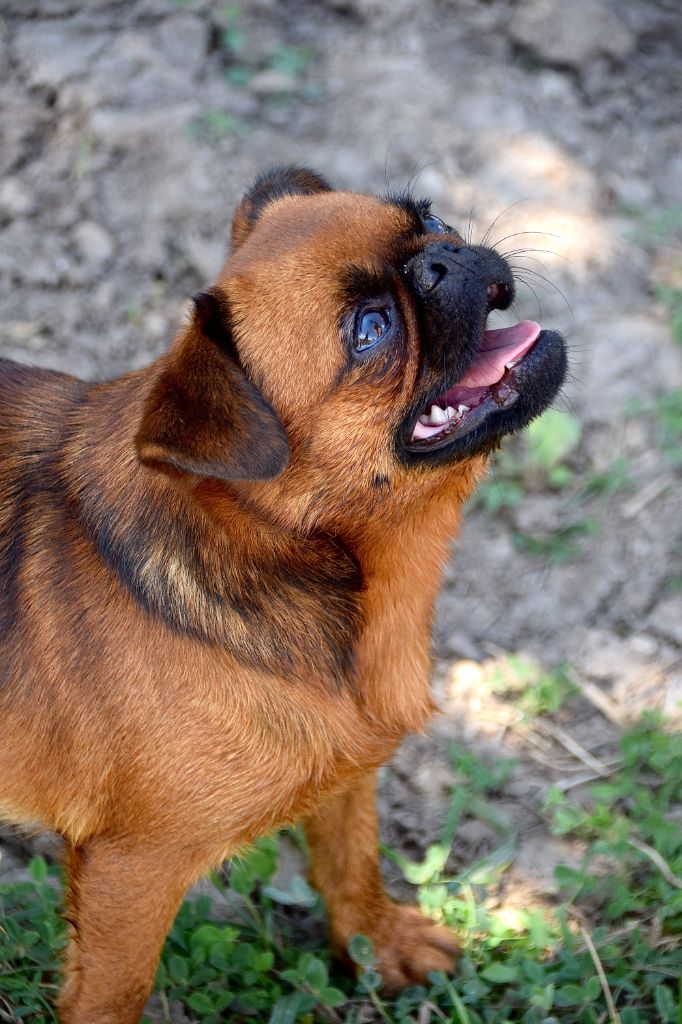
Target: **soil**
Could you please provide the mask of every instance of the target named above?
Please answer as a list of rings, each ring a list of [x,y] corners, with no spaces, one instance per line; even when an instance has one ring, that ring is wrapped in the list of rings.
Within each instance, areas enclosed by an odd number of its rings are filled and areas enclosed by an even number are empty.
[[[519,850],[497,899],[512,906],[552,898],[554,863],[578,858],[579,846],[551,837],[538,809],[549,784],[573,785],[594,773],[588,755],[608,763],[621,727],[647,707],[678,715],[682,698],[682,623],[679,435],[664,434],[661,398],[682,385],[682,350],[672,334],[665,298],[681,288],[680,20],[677,0],[527,0],[322,0],[245,0],[239,7],[200,0],[3,0],[0,20],[0,355],[94,379],[143,365],[164,349],[180,321],[189,296],[214,279],[226,251],[231,209],[256,172],[273,163],[310,164],[339,186],[380,192],[412,185],[445,221],[499,243],[529,287],[521,286],[516,312],[563,331],[571,347],[571,378],[557,407],[580,423],[580,438],[565,460],[571,478],[551,488],[518,440],[508,446],[522,500],[495,513],[488,502],[473,502],[453,551],[434,625],[434,686],[444,709],[427,736],[410,738],[383,774],[381,799],[386,841],[414,858],[439,837],[454,782],[449,746],[456,741],[488,761],[516,758],[516,770],[497,795],[499,807],[519,830]],[[511,700],[496,695],[489,678],[518,651],[547,672],[568,662],[582,693],[554,718],[562,733],[521,725]],[[500,843],[494,829],[470,818],[454,840],[452,866],[461,867]],[[8,835],[4,863],[17,866],[17,843]],[[386,872],[398,893],[405,892],[390,865]]]

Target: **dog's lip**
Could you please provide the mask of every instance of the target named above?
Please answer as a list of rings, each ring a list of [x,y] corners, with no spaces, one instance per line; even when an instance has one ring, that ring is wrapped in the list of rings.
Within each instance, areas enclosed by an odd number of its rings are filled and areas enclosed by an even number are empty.
[[[522,321],[513,326],[484,332],[478,354],[473,364],[457,384],[445,391],[432,402],[429,409],[424,409],[406,432],[405,446],[407,450],[417,452],[444,447],[470,431],[492,412],[509,407],[515,403],[520,393],[517,387],[516,370],[533,349],[541,335],[540,325],[532,321]]]

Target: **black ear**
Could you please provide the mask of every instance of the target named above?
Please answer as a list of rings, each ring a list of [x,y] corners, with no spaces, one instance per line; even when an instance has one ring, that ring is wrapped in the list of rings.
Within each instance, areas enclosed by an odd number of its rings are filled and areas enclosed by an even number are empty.
[[[193,318],[170,352],[153,382],[146,400],[136,441],[139,457],[145,464],[168,465],[187,472],[233,481],[256,481],[274,478],[286,467],[290,452],[286,433],[278,416],[259,390],[244,374],[231,336],[227,304],[218,292],[205,292],[195,296]]]
[[[311,195],[321,192],[329,192],[333,190],[326,180],[314,171],[303,167],[290,166],[271,168],[260,175],[238,205],[233,218],[232,233],[233,247],[237,247],[247,238],[267,204],[284,196]]]

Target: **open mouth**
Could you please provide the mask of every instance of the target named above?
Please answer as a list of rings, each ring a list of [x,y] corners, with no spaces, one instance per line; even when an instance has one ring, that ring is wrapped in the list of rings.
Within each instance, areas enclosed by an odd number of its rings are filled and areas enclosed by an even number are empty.
[[[492,412],[510,408],[519,399],[520,389],[516,386],[520,368],[541,337],[540,325],[532,321],[522,321],[511,327],[484,331],[475,361],[461,380],[430,403],[429,407],[422,410],[405,439],[406,449],[415,452],[441,448],[468,433]]]

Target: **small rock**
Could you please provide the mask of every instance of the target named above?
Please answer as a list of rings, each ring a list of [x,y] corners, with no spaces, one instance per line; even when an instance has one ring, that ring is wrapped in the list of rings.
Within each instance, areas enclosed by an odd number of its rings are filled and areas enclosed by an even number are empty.
[[[176,1002],[172,1002],[169,1007],[163,1005],[158,995],[153,995],[149,1000],[145,1007],[145,1017],[150,1020],[151,1024],[166,1024],[169,1020],[171,1024],[191,1024],[192,1019],[186,1015],[180,1004]]]
[[[547,63],[579,69],[588,61],[601,53],[622,61],[636,45],[634,36],[618,17],[597,0],[574,0],[570,3],[563,3],[559,0],[529,0],[519,6],[510,26],[510,35],[515,42],[535,52]]]
[[[656,655],[658,651],[658,644],[655,638],[645,633],[631,636],[629,643],[632,649],[637,655],[644,657],[652,657]]]
[[[649,618],[648,624],[651,629],[678,644],[682,646],[682,594],[673,594],[662,601],[656,606]]]
[[[34,199],[19,179],[15,177],[7,177],[0,185],[0,215],[5,215],[14,218],[31,212],[34,206]]]
[[[276,871],[272,879],[271,885],[287,892],[296,878],[306,875],[306,864],[305,859],[300,850],[288,836],[282,836],[280,840],[279,852]]]
[[[498,837],[494,829],[489,825],[479,819],[473,818],[465,821],[458,826],[456,834],[456,841],[471,847],[477,848],[484,844],[494,845]]]
[[[27,70],[33,84],[56,87],[69,78],[85,75],[94,57],[107,43],[103,36],[86,34],[76,30],[67,24],[62,25],[49,21],[43,22],[38,21],[24,23],[18,27],[14,40],[14,51]]]
[[[575,100],[575,90],[569,76],[564,71],[563,73],[551,70],[546,70],[538,74],[537,79],[538,92],[543,99],[554,103],[569,102]]]
[[[249,82],[249,87],[257,96],[266,96],[292,92],[296,86],[296,81],[291,75],[275,70],[265,70],[255,75]]]
[[[100,266],[106,263],[112,255],[113,249],[113,243],[110,235],[102,226],[92,221],[83,221],[76,226],[73,233],[74,242],[83,261],[94,266]]]
[[[205,62],[208,48],[208,29],[206,21],[199,17],[188,13],[166,18],[161,22],[158,31],[158,41],[160,50],[172,66],[183,69],[184,73],[190,73],[199,70]]]

